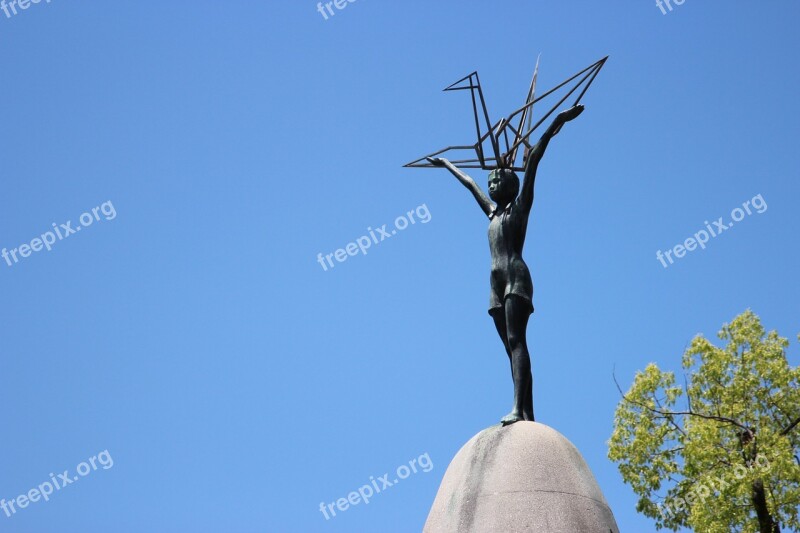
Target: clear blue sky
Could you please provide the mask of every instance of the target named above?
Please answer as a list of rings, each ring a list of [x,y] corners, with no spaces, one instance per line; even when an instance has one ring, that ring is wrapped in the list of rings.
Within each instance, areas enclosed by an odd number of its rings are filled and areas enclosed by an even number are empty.
[[[771,327],[794,339],[799,330],[798,233],[798,5],[795,1],[710,3],[690,0],[664,16],[653,2],[441,2],[357,0],[325,21],[313,2],[82,2],[51,0],[0,19],[0,69],[4,86],[0,124],[0,248],[14,249],[110,200],[117,217],[105,218],[11,265],[0,259],[2,438],[0,442],[0,498],[12,499],[107,449],[114,462],[10,516],[0,513],[0,531],[326,532],[420,531],[449,460],[471,436],[496,422],[511,406],[510,370],[487,310],[489,261],[485,218],[467,192],[446,171],[403,169],[403,163],[448,144],[472,142],[468,96],[440,89],[478,69],[494,120],[521,104],[537,57],[541,53],[540,87],[547,88],[606,54],[612,57],[584,100],[586,112],[554,140],[541,167],[525,253],[536,287],[529,339],[533,360],[537,417],[575,442],[591,466],[624,532],[652,531],[605,452],[618,398],[611,372],[625,385],[651,360],[673,369],[694,334],[715,335],[721,324],[750,307]],[[655,257],[760,193],[768,206],[665,269]],[[428,224],[418,223],[325,272],[316,260],[422,204],[431,215]],[[427,453],[433,466],[327,521],[318,508]]]

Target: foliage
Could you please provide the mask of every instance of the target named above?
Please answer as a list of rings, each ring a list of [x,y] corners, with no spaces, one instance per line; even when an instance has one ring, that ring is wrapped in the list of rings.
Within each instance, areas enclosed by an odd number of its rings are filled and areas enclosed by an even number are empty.
[[[789,366],[785,351],[789,343],[774,331],[766,333],[758,317],[748,310],[723,327],[718,336],[728,344],[719,348],[699,334],[683,355],[684,385],[677,385],[674,373],[663,371],[653,363],[637,374],[629,391],[625,394],[616,411],[614,432],[609,442],[609,458],[617,463],[624,480],[638,496],[637,511],[655,520],[656,529],[687,527],[702,533],[728,533],[732,531],[774,533],[786,528],[800,531],[800,367]]]

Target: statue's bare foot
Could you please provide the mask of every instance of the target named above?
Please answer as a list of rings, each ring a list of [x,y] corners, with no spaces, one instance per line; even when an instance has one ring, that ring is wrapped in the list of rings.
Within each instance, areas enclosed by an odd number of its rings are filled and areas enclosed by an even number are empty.
[[[502,418],[501,422],[503,426],[506,426],[514,423],[523,420],[523,417],[517,411],[513,411]]]

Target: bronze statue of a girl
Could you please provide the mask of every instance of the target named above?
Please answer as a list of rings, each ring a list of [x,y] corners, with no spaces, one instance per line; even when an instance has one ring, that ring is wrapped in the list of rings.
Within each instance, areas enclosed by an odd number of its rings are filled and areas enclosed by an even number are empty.
[[[522,185],[513,170],[502,167],[491,171],[488,178],[488,198],[474,180],[446,159],[432,157],[426,158],[432,165],[447,168],[472,194],[485,214],[490,219],[488,233],[491,256],[490,299],[489,311],[509,357],[514,385],[514,403],[511,412],[501,419],[504,426],[521,420],[534,421],[531,366],[526,334],[528,320],[534,309],[532,303],[533,285],[529,269],[522,256],[529,216],[533,204],[535,179],[538,166],[550,141],[560,130],[563,124],[576,118],[584,109],[582,105],[576,105],[560,113],[527,155]]]

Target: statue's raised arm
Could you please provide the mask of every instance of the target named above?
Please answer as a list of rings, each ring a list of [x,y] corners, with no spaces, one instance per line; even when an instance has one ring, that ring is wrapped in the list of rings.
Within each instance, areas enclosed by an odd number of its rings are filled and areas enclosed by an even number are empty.
[[[494,209],[494,205],[490,199],[477,184],[474,179],[459,169],[447,159],[441,158],[428,157],[427,160],[434,166],[446,168],[470,191],[487,217],[491,215]]]
[[[560,130],[565,123],[572,120],[581,114],[585,107],[581,105],[577,105],[560,113],[556,117],[553,122],[543,134],[538,142],[530,151],[525,162],[525,171],[519,199],[519,204],[523,209],[530,211],[533,202],[534,192],[534,184],[537,170],[540,162],[550,141]]]

